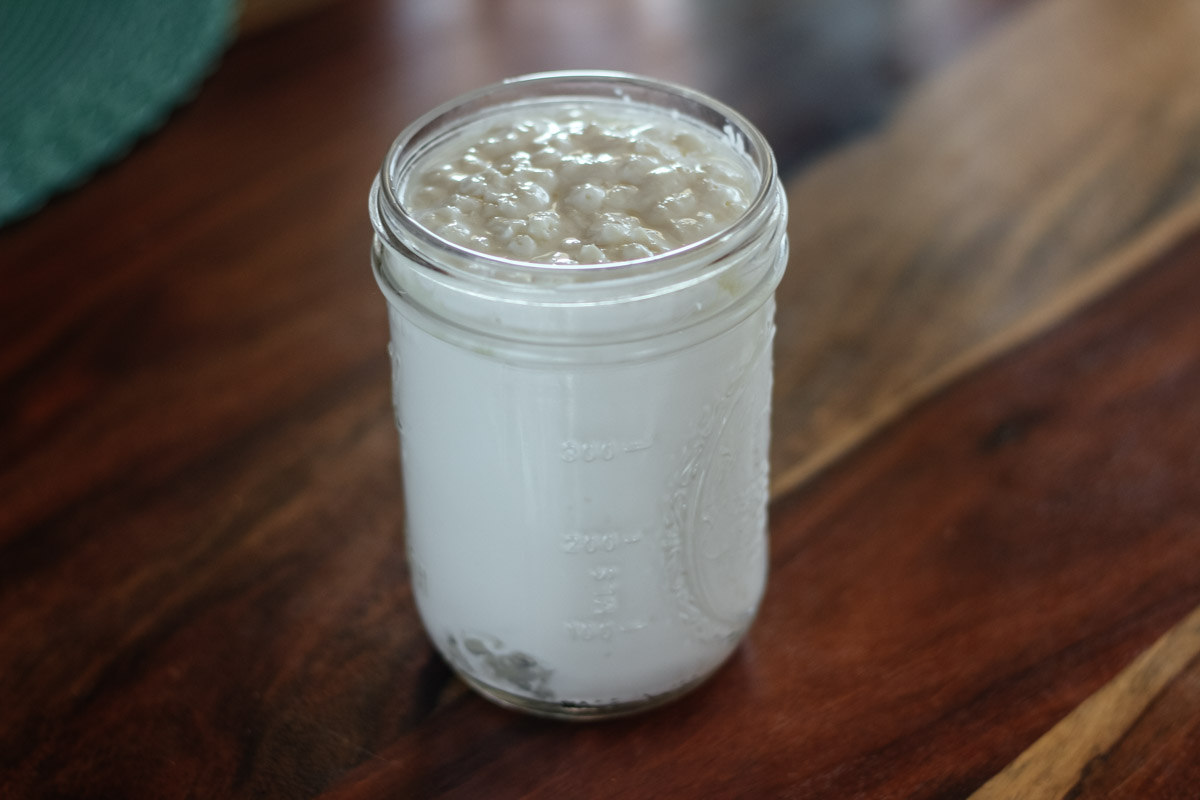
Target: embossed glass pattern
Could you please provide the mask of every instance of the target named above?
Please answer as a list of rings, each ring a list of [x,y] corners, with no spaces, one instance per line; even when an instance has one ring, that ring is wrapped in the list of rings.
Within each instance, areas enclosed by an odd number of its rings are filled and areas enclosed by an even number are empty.
[[[464,679],[493,700],[537,714],[583,718],[629,713],[677,696],[709,676],[734,650],[755,615],[766,581],[767,462],[774,293],[786,262],[785,204],[769,149],[759,133],[732,110],[687,89],[616,73],[555,73],[510,81],[461,98],[415,122],[392,146],[372,192],[373,266],[389,305],[396,422],[400,435],[406,505],[406,541],[416,603],[433,644]],[[759,177],[758,192],[741,219],[715,236],[662,255],[620,264],[563,267],[522,263],[466,251],[423,230],[398,202],[413,162],[463,126],[521,104],[583,100],[629,103],[676,114],[719,133]]]

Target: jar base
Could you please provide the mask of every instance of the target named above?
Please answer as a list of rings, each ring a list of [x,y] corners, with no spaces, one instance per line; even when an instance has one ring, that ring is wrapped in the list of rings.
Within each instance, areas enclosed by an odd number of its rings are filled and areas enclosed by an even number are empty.
[[[455,673],[469,686],[486,699],[503,708],[544,718],[576,722],[600,721],[633,715],[659,707],[680,698],[706,681],[712,674],[707,674],[666,692],[636,700],[606,704],[594,704],[546,701],[519,696],[486,684],[455,669]]]

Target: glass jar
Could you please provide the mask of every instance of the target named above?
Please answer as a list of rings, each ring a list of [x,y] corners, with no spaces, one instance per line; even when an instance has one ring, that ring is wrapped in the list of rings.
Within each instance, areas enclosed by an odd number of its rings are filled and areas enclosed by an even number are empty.
[[[620,73],[576,72],[524,76],[463,96],[417,120],[392,145],[370,195],[374,272],[388,301],[395,415],[400,437],[406,507],[406,545],[415,601],[433,644],[466,682],[497,703],[542,715],[590,719],[633,712],[679,696],[709,676],[733,652],[755,615],[766,580],[769,418],[774,292],[786,262],[786,207],[771,151],[760,133],[732,109],[689,89]],[[757,191],[743,215],[718,234],[661,255],[613,264],[563,266],[525,263],[474,252],[440,238],[420,225],[401,203],[405,182],[423,155],[475,122],[529,105],[617,103],[714,131],[757,180]]]

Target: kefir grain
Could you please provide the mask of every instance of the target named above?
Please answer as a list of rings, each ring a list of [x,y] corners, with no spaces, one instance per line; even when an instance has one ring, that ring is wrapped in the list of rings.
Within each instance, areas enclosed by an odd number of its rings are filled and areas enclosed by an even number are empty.
[[[748,164],[717,137],[679,119],[648,117],[644,110],[594,102],[518,111],[459,137],[434,156],[408,184],[405,204],[425,228],[452,242],[480,252],[530,262],[563,265],[604,263],[642,259],[690,244],[726,228],[745,211],[756,185]]]
[[[375,273],[389,301],[396,418],[401,443],[407,515],[406,540],[416,602],[431,639],[460,675],[494,701],[551,716],[598,717],[634,711],[676,696],[711,674],[736,646],[754,616],[765,583],[768,420],[775,288],[786,258],[785,211],[771,155],[760,135],[734,112],[689,91],[628,75],[576,73],[533,76],[470,95],[419,120],[393,145],[372,195]]]

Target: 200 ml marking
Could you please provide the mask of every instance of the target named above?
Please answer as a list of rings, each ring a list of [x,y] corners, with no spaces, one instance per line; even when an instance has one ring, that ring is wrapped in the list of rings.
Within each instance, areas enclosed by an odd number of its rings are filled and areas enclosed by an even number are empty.
[[[644,528],[601,528],[596,530],[569,531],[561,535],[561,549],[566,554],[584,554],[611,553],[622,547],[636,545],[647,536]]]

